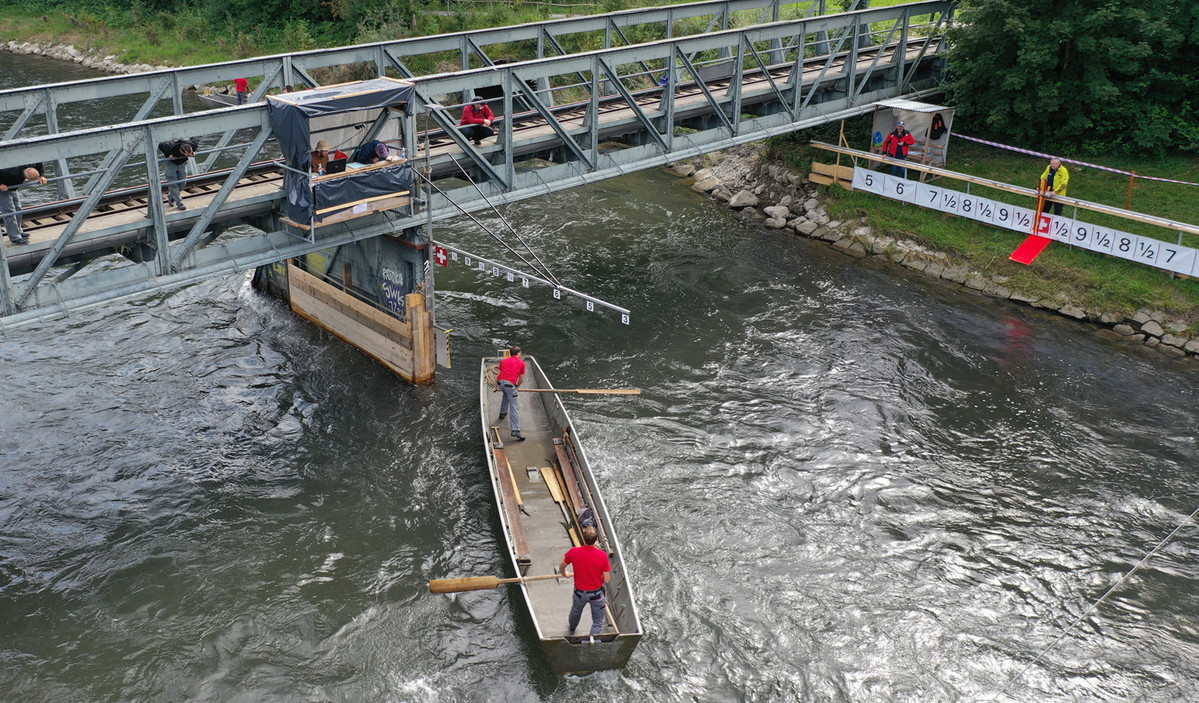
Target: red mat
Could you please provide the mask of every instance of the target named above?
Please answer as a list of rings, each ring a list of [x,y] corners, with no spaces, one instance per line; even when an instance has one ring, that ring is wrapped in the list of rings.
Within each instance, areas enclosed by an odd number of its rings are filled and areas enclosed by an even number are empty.
[[[1035,215],[1034,234],[1030,235],[1010,256],[1010,260],[1029,265],[1039,256],[1052,240],[1041,235],[1048,234],[1050,226],[1049,216],[1043,214],[1044,204],[1044,198],[1039,196]],[[1042,182],[1040,191],[1044,191],[1044,182]]]

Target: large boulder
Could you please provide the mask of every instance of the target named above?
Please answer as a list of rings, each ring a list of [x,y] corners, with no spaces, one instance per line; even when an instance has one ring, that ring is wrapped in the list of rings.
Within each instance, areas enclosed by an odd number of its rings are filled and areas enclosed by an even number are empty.
[[[762,208],[769,218],[787,220],[790,215],[790,211],[788,207],[781,205],[775,205]]]
[[[721,184],[717,178],[713,177],[710,177],[696,182],[690,187],[697,192],[708,192],[718,188]]]
[[[1154,337],[1161,337],[1165,333],[1164,330],[1158,322],[1153,320],[1150,320],[1142,325],[1140,329],[1143,332]]]
[[[809,220],[796,218],[798,219],[793,222],[793,227],[797,232],[806,236],[812,236],[819,226],[816,223]]]
[[[728,203],[730,207],[740,209],[740,208],[753,207],[759,205],[759,198],[752,193],[746,190],[742,190],[731,197]]]

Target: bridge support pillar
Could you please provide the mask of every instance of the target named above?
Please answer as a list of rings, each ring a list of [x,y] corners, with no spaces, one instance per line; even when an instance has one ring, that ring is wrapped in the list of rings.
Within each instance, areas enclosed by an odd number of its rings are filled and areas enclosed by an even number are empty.
[[[436,360],[432,297],[426,290],[426,266],[428,247],[417,228],[397,235],[385,235],[258,268],[254,278],[255,287],[287,300],[293,311],[376,360],[406,380],[418,385],[434,381]]]

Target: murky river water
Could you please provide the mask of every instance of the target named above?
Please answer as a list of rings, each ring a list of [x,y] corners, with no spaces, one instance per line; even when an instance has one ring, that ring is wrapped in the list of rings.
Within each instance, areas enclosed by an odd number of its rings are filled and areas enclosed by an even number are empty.
[[[656,171],[510,207],[507,215],[567,284],[633,309],[632,324],[462,269],[439,269],[438,317],[453,333],[454,366],[431,387],[413,388],[236,278],[211,282],[0,336],[0,691],[16,701],[462,701],[488,700],[755,701],[1191,701],[1199,699],[1198,527],[1187,528],[1015,683],[1008,682],[1199,503],[1196,368],[1101,339],[1084,326],[970,295],[748,225]],[[522,343],[561,387],[641,387],[640,397],[568,397],[625,549],[646,634],[626,671],[556,678],[541,659],[521,605],[503,590],[448,597],[427,594],[428,578],[503,573],[497,528],[477,426],[476,359],[510,342]],[[10,86],[69,77],[57,63],[2,56]],[[441,227],[437,237],[483,250],[487,241],[466,222]]]

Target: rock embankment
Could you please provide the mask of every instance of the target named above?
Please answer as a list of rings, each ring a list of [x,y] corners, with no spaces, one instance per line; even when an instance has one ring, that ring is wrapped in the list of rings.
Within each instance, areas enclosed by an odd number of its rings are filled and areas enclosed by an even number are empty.
[[[35,55],[77,63],[85,67],[112,73],[132,74],[172,69],[172,67],[163,65],[138,64],[125,64],[118,61],[116,55],[107,55],[95,50],[81,50],[69,44],[11,41],[1,46],[8,51],[15,54]]]
[[[914,241],[875,234],[866,218],[844,221],[832,220],[820,200],[817,186],[808,182],[807,176],[766,160],[755,145],[746,145],[698,160],[669,165],[669,169],[679,177],[691,179],[691,189],[711,196],[767,228],[784,229],[799,236],[821,240],[855,258],[874,257],[986,295],[1045,310],[1102,327],[1107,335],[1150,346],[1174,357],[1199,356],[1199,338],[1191,338],[1188,325],[1171,319],[1161,311],[1141,310],[1132,315],[1088,309],[1062,292],[1050,297],[1039,297],[1010,287],[1006,276],[987,276],[944,252],[931,250]]]

